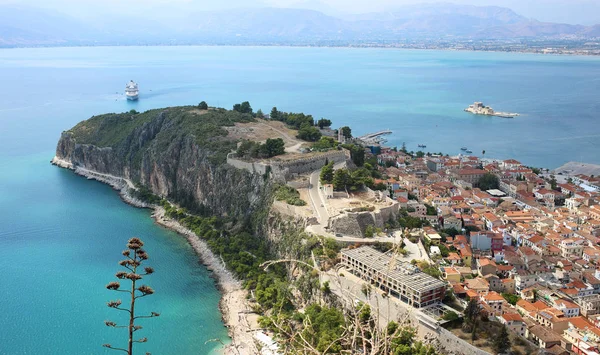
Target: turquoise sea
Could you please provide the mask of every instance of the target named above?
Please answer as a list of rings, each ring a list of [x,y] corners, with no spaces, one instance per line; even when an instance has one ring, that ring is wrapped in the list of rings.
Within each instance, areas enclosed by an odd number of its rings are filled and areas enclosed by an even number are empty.
[[[387,128],[393,130],[389,144],[399,146],[405,141],[409,150],[417,150],[417,144],[426,144],[429,151],[457,154],[463,145],[478,153],[485,149],[487,157],[516,158],[529,165],[554,168],[571,159],[600,164],[600,58],[520,54],[368,49],[260,47],[101,47],[89,48],[0,49],[0,283],[0,325],[0,354],[111,354],[100,345],[107,342],[118,344],[126,334],[103,326],[106,319],[119,320],[120,314],[105,307],[105,302],[117,296],[103,288],[113,277],[125,240],[134,235],[144,239],[156,273],[146,281],[157,290],[155,295],[141,300],[140,309],[161,312],[162,317],[142,322],[149,342],[137,349],[158,354],[207,354],[222,345],[204,341],[215,338],[228,339],[217,308],[219,296],[213,280],[182,238],[153,224],[148,212],[125,205],[111,188],[49,165],[60,132],[95,114],[197,103],[203,99],[211,105],[226,107],[247,100],[267,113],[273,105],[284,111],[302,111],[333,120],[336,126],[351,125],[356,135]],[[461,110],[474,101],[482,101],[500,111],[518,112],[523,115],[513,120],[468,115]],[[127,102],[122,94],[125,83],[132,78],[140,84],[141,94],[139,102]]]

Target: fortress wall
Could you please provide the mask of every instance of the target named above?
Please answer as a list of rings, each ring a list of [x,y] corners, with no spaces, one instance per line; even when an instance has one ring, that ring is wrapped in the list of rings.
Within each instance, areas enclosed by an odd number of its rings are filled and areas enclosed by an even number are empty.
[[[298,175],[312,172],[320,169],[324,166],[326,162],[330,162],[339,163],[347,160],[350,158],[348,150],[336,151],[327,152],[310,157],[296,159],[288,161],[281,161],[273,160],[268,164],[260,162],[247,162],[236,158],[234,153],[228,154],[227,159],[228,164],[237,168],[246,170],[252,173],[265,174],[271,166],[272,177],[277,181],[284,182],[293,177]]]
[[[244,161],[234,158],[234,154],[230,153],[227,157],[227,163],[232,166],[238,169],[248,170],[249,172],[264,175],[267,171],[268,164],[253,162],[248,162]]]
[[[306,173],[321,169],[325,164],[327,162],[341,163],[349,158],[345,150],[341,151],[326,152],[312,157],[302,158],[284,162],[275,162],[272,164],[275,171],[275,166],[278,166],[282,170],[286,170],[288,176]]]

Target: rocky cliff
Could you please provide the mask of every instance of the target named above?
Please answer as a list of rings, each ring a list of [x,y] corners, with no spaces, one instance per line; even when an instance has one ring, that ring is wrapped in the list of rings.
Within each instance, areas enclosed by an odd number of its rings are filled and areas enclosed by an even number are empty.
[[[237,169],[225,163],[226,154],[235,147],[236,142],[227,137],[227,131],[221,127],[239,122],[246,122],[253,119],[250,115],[225,110],[201,111],[193,107],[178,107],[137,113],[111,114],[93,117],[80,123],[68,131],[63,132],[58,143],[56,153],[57,158],[72,164],[74,168],[80,167],[96,172],[125,178],[147,187],[155,194],[169,199],[198,212],[239,217],[248,217],[267,203],[270,198],[270,180],[264,176]]]

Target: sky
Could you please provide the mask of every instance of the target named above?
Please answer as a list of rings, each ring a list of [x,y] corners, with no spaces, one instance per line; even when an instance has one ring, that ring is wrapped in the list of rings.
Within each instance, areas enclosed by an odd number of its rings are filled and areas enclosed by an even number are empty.
[[[131,15],[143,13],[152,17],[158,17],[183,12],[248,7],[264,7],[268,6],[279,7],[307,8],[324,12],[330,15],[340,16],[359,13],[385,11],[392,11],[404,5],[439,2],[434,0],[284,0],[136,0],[0,0],[0,4],[5,3],[16,3],[36,7],[51,8],[65,13],[83,18],[100,14],[108,14]],[[483,6],[493,5],[510,8],[521,15],[543,21],[587,25],[600,24],[600,0],[451,0],[445,1],[459,4]]]

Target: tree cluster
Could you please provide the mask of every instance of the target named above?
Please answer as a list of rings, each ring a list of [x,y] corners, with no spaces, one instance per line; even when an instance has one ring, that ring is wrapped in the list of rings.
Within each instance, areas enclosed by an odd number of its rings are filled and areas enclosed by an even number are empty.
[[[487,173],[481,177],[478,182],[478,187],[482,190],[498,189],[499,187],[499,179],[495,174],[489,173]]]
[[[363,146],[356,144],[345,144],[341,146],[350,151],[352,161],[356,166],[361,167],[365,164],[365,149]]]
[[[242,142],[237,149],[236,156],[242,158],[268,158],[284,154],[285,152],[284,141],[280,138],[276,138],[274,139],[268,138],[265,143],[261,143],[247,140]]]
[[[338,144],[336,140],[334,138],[330,137],[321,137],[318,141],[314,143],[312,148],[315,150],[320,151],[325,151],[334,148],[336,148]]]
[[[326,128],[324,127],[329,127],[332,125],[332,121],[328,119],[322,118],[317,121],[317,126],[321,129]]]
[[[240,104],[236,104],[233,106],[233,110],[238,112],[243,113],[252,114],[253,112],[252,108],[249,102],[247,101],[245,101]]]
[[[301,206],[305,206],[306,202],[300,198],[299,192],[295,188],[285,185],[281,185],[275,192],[275,199],[279,201],[284,201],[290,205]]]

